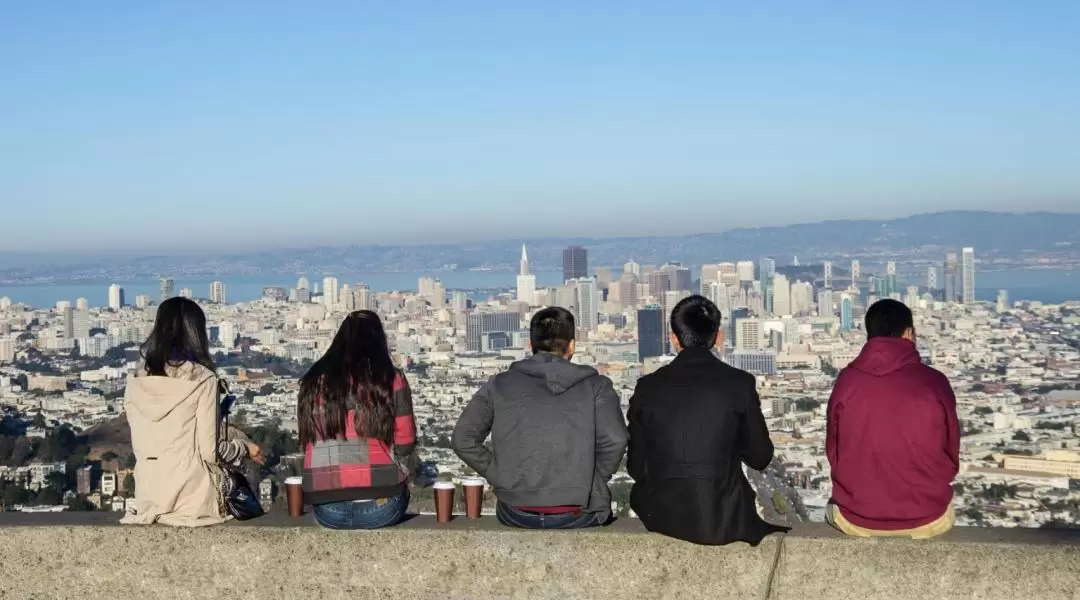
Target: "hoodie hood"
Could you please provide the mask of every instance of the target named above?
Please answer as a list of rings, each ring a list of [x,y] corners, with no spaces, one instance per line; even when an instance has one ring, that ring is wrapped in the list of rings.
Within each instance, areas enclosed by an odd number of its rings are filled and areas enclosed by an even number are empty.
[[[880,377],[912,364],[921,362],[920,356],[914,343],[902,338],[877,337],[869,339],[857,358],[848,366],[872,376]]]
[[[575,364],[555,354],[540,352],[527,359],[513,363],[510,368],[515,371],[535,378],[543,380],[545,387],[554,395],[560,395],[589,378],[598,375],[596,369],[588,366]]]
[[[137,412],[150,421],[159,422],[165,418],[178,406],[186,401],[199,391],[207,381],[214,378],[215,374],[205,367],[192,363],[185,363],[177,367],[168,367],[168,376],[148,376],[140,363],[134,376],[130,378],[125,396],[125,410]]]

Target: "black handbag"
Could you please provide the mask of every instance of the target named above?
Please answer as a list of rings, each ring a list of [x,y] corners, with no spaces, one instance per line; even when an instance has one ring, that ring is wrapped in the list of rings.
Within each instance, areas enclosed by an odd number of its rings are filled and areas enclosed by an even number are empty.
[[[253,490],[244,474],[238,470],[227,465],[222,465],[223,476],[231,479],[230,491],[225,495],[225,503],[228,513],[234,518],[241,521],[255,518],[263,515],[264,511],[261,505],[259,497]],[[221,410],[224,415],[226,430],[228,430],[228,416],[236,397],[227,393],[221,404]]]
[[[262,516],[264,512],[258,497],[249,484],[246,477],[238,471],[227,467],[224,471],[224,476],[232,478],[232,488],[225,498],[226,507],[230,515],[237,520],[247,520]]]

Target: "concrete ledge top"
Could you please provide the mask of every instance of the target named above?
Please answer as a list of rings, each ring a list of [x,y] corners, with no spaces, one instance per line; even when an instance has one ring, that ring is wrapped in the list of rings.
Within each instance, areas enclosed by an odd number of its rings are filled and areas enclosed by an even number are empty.
[[[1076,544],[1080,554],[1080,529],[977,528],[971,527],[957,527],[937,539],[917,542],[900,538],[873,540],[879,541],[916,543],[924,545],[945,542],[977,544]],[[119,523],[121,512],[79,512],[37,513],[3,512],[0,516],[0,527],[110,527],[114,526],[137,530],[141,526],[124,526]],[[441,531],[484,531],[514,533],[532,533],[502,526],[492,517],[488,516],[472,521],[458,514],[449,524],[439,524],[433,515],[408,515],[402,524],[380,531],[425,531],[433,533]],[[233,521],[206,529],[211,531],[223,528],[303,528],[321,529],[309,512],[299,518],[293,518],[282,512],[272,512],[259,518],[243,522]],[[622,518],[605,527],[581,531],[549,533],[578,535],[629,534],[654,535],[647,531],[638,519]],[[789,538],[826,539],[854,541],[868,541],[849,538],[824,523],[802,523],[785,535]]]
[[[120,525],[118,513],[2,513],[0,523],[6,547],[0,558],[0,598],[228,598],[232,597],[425,599],[530,598],[676,598],[680,600],[728,598],[813,599],[883,598],[1080,599],[1080,531],[958,528],[934,541],[847,538],[823,524],[805,524],[784,535],[770,536],[755,548],[741,542],[722,547],[703,547],[646,532],[638,520],[623,519],[608,527],[582,531],[524,531],[502,527],[491,517],[473,521],[461,517],[440,526],[432,516],[414,516],[400,526],[372,532],[339,532],[318,527],[310,514],[296,520],[278,512],[258,519],[198,529]]]

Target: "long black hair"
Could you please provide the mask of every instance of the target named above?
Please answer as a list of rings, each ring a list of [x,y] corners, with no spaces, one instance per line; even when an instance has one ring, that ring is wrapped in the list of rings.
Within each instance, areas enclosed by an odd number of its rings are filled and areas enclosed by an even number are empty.
[[[341,326],[330,347],[301,380],[297,411],[300,444],[305,446],[316,441],[345,437],[347,415],[350,408],[356,408],[355,427],[360,436],[392,443],[394,427],[395,409],[393,402],[393,388],[397,370],[391,358],[387,338],[378,314],[368,310],[351,312]]]
[[[205,315],[199,305],[193,301],[182,297],[173,297],[162,302],[158,309],[153,329],[141,348],[141,354],[147,374],[154,376],[167,376],[166,368],[170,366],[176,367],[186,362],[193,362],[204,366],[211,370],[217,370],[210,355]]]

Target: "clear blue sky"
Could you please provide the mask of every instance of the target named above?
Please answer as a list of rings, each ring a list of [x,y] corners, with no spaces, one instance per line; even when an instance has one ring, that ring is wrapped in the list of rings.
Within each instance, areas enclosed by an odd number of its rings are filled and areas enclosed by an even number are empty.
[[[1080,204],[1080,3],[1074,0],[906,2],[560,2],[77,2],[15,0],[0,4],[0,250],[135,249],[166,252],[176,248],[441,241],[561,235],[669,234],[826,219],[892,216],[954,208],[1078,210]]]

